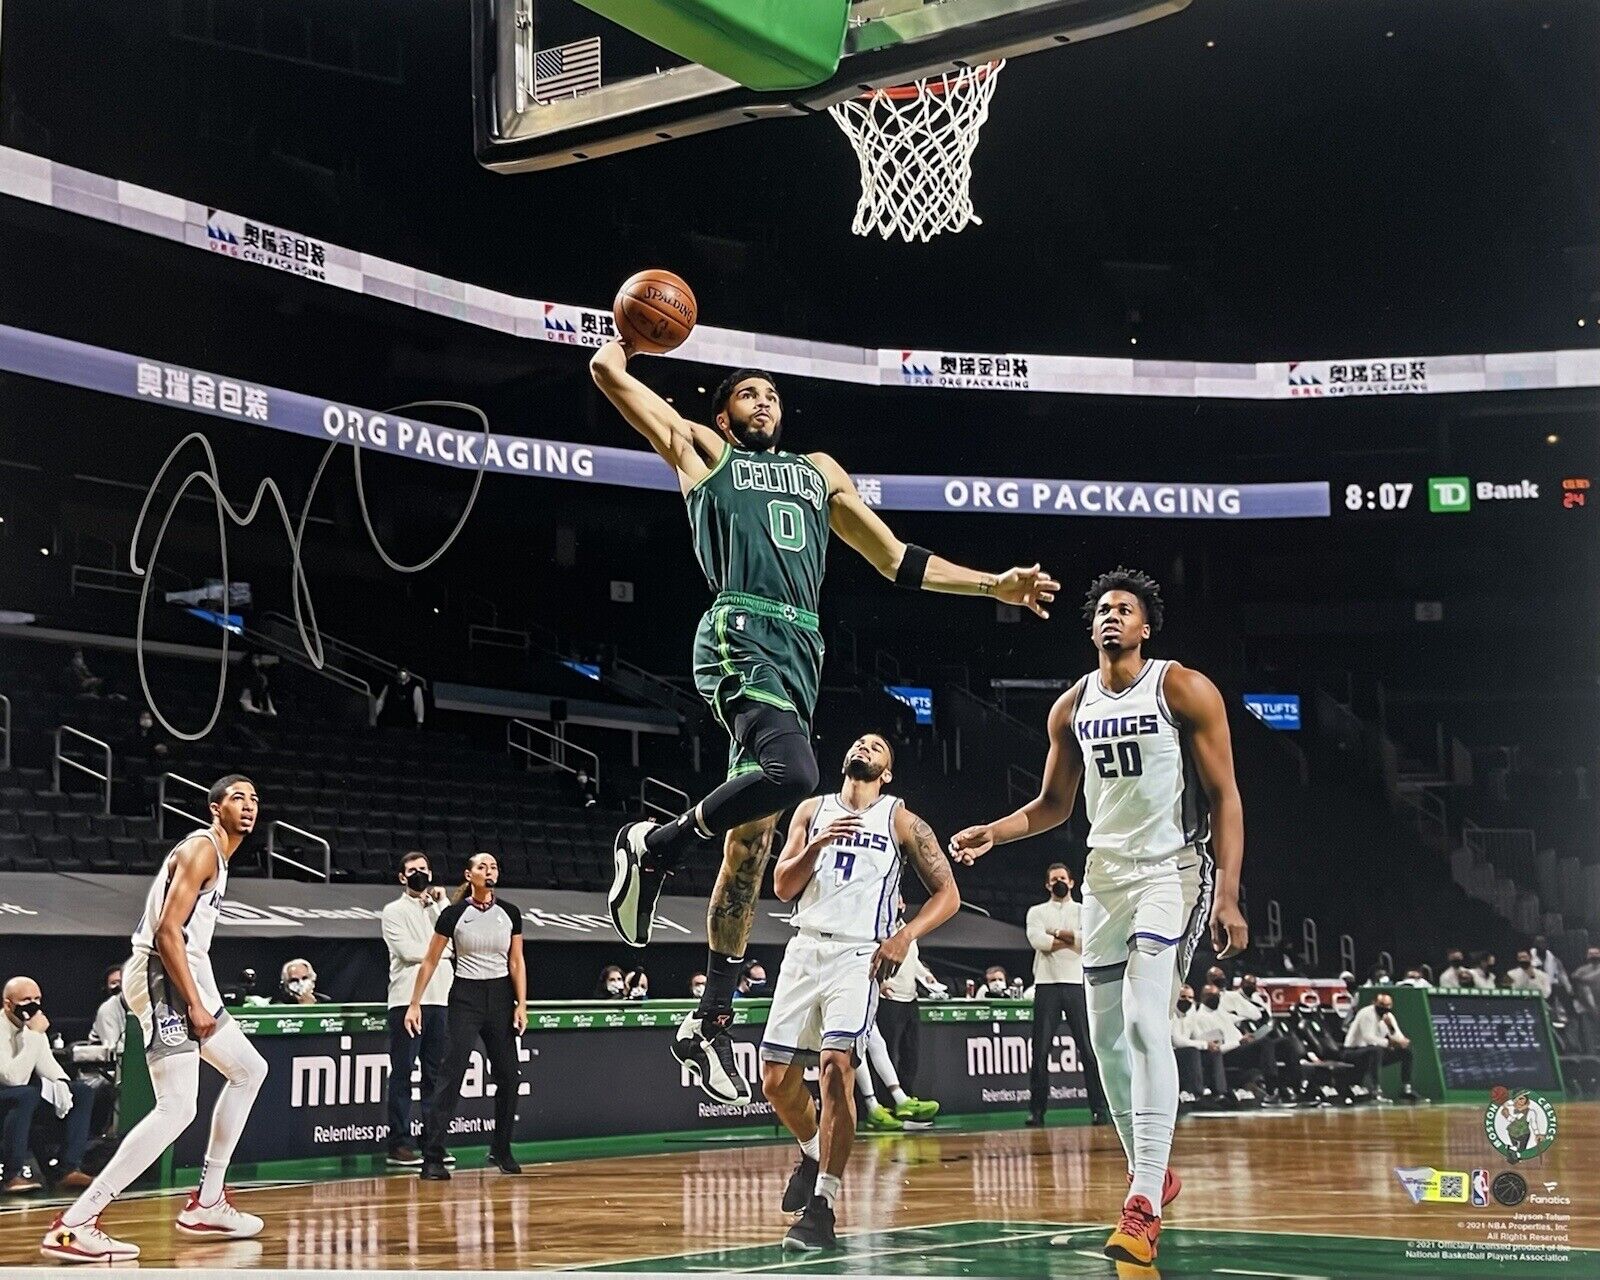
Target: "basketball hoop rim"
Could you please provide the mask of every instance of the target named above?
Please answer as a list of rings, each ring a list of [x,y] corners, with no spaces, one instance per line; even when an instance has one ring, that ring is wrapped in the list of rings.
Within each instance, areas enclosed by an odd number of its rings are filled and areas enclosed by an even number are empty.
[[[858,96],[858,101],[873,101],[881,98],[897,102],[912,101],[926,94],[941,95],[946,92],[951,82],[963,83],[970,80],[982,80],[995,73],[1004,65],[1003,60],[994,60],[985,63],[961,67],[954,71],[911,83],[867,90]]]

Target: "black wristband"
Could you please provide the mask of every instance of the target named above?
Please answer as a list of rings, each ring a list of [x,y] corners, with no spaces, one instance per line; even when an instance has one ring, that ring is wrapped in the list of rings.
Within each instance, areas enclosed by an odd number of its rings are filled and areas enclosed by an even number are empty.
[[[903,557],[895,577],[895,585],[912,589],[918,589],[922,587],[928,563],[932,554],[929,550],[914,544],[907,544]]]

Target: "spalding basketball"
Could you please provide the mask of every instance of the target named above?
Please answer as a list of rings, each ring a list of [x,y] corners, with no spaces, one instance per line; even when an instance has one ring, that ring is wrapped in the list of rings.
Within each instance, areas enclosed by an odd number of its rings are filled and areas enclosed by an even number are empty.
[[[620,336],[636,350],[647,353],[658,354],[674,350],[687,339],[697,320],[697,304],[693,293],[685,281],[670,272],[652,269],[637,273],[624,282],[614,299],[614,318]]]

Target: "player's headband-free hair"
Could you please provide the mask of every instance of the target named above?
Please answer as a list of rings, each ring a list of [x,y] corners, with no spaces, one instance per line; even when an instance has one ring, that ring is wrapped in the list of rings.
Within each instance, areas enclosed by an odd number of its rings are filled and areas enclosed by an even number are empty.
[[[928,563],[932,554],[929,550],[915,544],[908,543],[895,577],[895,585],[912,589],[918,589],[922,587]]]
[[[735,370],[722,380],[715,390],[712,401],[713,417],[725,411],[734,392],[741,383],[754,378],[759,378],[768,382],[777,391],[776,383],[770,374],[764,370],[752,368],[743,368]]]

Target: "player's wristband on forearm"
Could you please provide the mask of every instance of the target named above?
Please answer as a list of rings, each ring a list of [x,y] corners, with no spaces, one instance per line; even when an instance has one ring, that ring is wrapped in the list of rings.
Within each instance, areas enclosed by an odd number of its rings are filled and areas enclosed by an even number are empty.
[[[922,589],[927,567],[932,554],[929,550],[908,542],[895,577],[895,585],[912,589]]]

